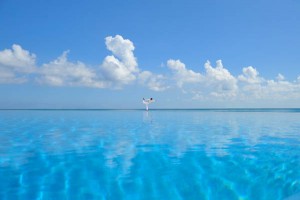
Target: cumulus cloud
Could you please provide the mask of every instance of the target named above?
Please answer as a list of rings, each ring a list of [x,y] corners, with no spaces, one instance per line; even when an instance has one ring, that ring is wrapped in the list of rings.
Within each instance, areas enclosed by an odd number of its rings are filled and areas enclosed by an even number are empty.
[[[260,76],[256,68],[249,66],[242,69],[242,74],[235,77],[223,65],[221,60],[216,60],[216,65],[214,68],[208,60],[204,65],[205,73],[196,72],[187,68],[186,65],[179,60],[168,60],[167,65],[169,69],[173,72],[173,77],[176,81],[178,87],[182,88],[185,83],[190,83],[188,89],[183,90],[183,92],[192,94],[194,100],[200,100],[204,101],[210,99],[215,99],[213,100],[222,99],[239,100],[246,101],[250,99],[255,100],[266,100],[296,98],[300,98],[300,77],[298,77],[297,81],[292,82],[286,81],[284,76],[280,74],[273,80],[267,80]]]
[[[240,86],[240,95],[248,99],[264,100],[281,101],[283,100],[299,98],[300,87],[298,86],[296,82],[292,82],[286,81],[284,76],[280,72],[274,80],[268,80],[258,76],[259,73],[252,67],[242,69],[244,74],[239,76],[239,80],[247,83]],[[247,71],[243,69],[249,69]]]
[[[14,44],[13,46],[12,44],[12,49],[6,49],[2,51],[0,51],[0,65],[3,66],[10,68],[15,71],[18,72],[30,73],[34,71],[35,70],[34,65],[35,67],[35,58],[36,58],[35,54],[31,54],[29,51],[25,50],[19,45]]]
[[[276,78],[278,81],[284,81],[285,77],[281,74],[279,73]]]
[[[191,93],[195,95],[193,99],[203,99],[201,95],[205,96],[224,97],[228,97],[235,96],[238,88],[237,83],[237,79],[232,75],[230,73],[226,68],[224,68],[221,60],[216,60],[216,67],[213,67],[209,61],[206,62],[204,66],[205,70],[204,74],[199,73],[187,68],[186,65],[179,60],[170,59],[167,63],[168,68],[173,72],[173,79],[175,79],[178,87],[181,88],[188,83],[188,87],[185,87],[182,91],[186,93]]]
[[[300,88],[297,84],[287,81],[266,80],[264,83],[255,85],[253,84],[249,84],[245,89],[244,87],[242,91],[248,99],[264,100],[268,100],[272,102],[280,102],[286,100],[290,101],[294,99],[300,98]]]
[[[138,82],[147,87],[151,90],[158,91],[164,91],[169,87],[164,84],[165,77],[162,75],[158,75],[153,73],[149,71],[141,71],[138,67],[137,60],[133,52],[135,48],[133,44],[130,40],[126,39],[119,35],[117,35],[114,37],[110,36],[105,38],[105,42],[107,49],[111,51],[113,55],[106,56],[101,66],[100,65],[100,70],[103,75],[104,79],[113,87],[120,88],[124,85],[132,83],[138,79]]]
[[[231,95],[237,90],[237,81],[235,77],[231,75],[229,71],[225,68],[224,68],[221,60],[217,60],[216,62],[216,66],[214,69],[211,65],[209,61],[208,60],[205,64],[206,76],[206,81],[209,85],[213,86],[215,90],[214,93],[220,94],[220,93],[224,94],[224,92]]]
[[[262,80],[263,79],[259,77],[259,73],[256,69],[251,66],[243,68],[243,75],[239,75],[238,78],[238,80],[249,83],[253,84],[254,83],[260,83]]]
[[[117,84],[115,85],[120,86],[124,84],[128,84],[136,80],[137,73],[139,72],[138,64],[133,52],[135,48],[133,44],[130,40],[126,39],[119,35],[113,36],[106,37],[105,42],[108,50],[110,50],[114,55],[106,56],[100,68],[106,79],[112,83]]]
[[[40,76],[37,78],[40,83],[56,86],[79,86],[101,88],[120,88],[124,85],[131,83],[136,80],[136,78],[139,72],[137,61],[133,53],[134,49],[134,45],[130,40],[126,39],[119,35],[114,37],[110,36],[105,38],[105,43],[108,50],[112,52],[113,55],[106,56],[103,61],[100,67],[89,67],[85,64],[81,62],[76,62],[74,63],[67,60],[67,51],[62,54],[59,58],[47,64],[44,64],[39,71]]]
[[[133,54],[134,46],[130,40],[126,39],[119,35],[114,37],[110,36],[105,38],[105,42],[107,49],[111,51],[113,55],[106,56],[103,61],[100,67],[92,67],[88,66],[82,62],[69,62],[67,58],[68,51],[64,52],[60,57],[37,68],[35,62],[36,56],[23,48],[19,45],[14,44],[11,49],[6,49],[0,52],[0,83],[22,83],[28,80],[27,79],[26,74],[34,74],[36,80],[40,83],[56,86],[78,86],[102,88],[112,87],[116,88],[120,88],[124,85],[131,83],[135,81],[140,71],[138,67],[137,60]],[[148,82],[154,89],[154,84],[155,80],[163,79],[159,76],[153,76]]]
[[[17,76],[13,71],[0,67],[0,85],[1,83],[4,84],[18,84],[23,83],[27,81],[26,77],[22,76],[24,77]]]
[[[34,73],[36,69],[35,64],[35,62],[36,56],[28,51],[23,49],[20,45],[13,44],[11,49],[5,49],[2,51],[0,51],[0,83],[8,83],[12,84],[14,83],[18,84],[19,83],[23,83],[27,81],[27,75],[31,73]]]
[[[73,63],[68,61],[67,58],[68,51],[64,51],[62,55],[55,60],[47,64],[44,64],[39,70],[40,76],[37,78],[38,82],[54,86],[83,86],[90,87],[103,88],[107,86],[106,82],[101,80],[97,74],[95,69],[89,68],[83,63],[79,62]]]
[[[167,64],[168,68],[172,70],[174,74],[174,77],[179,87],[182,87],[184,83],[195,83],[199,82],[203,80],[203,76],[199,73],[197,73],[192,70],[187,69],[184,63],[183,63],[179,60],[175,60],[171,59],[167,61]]]
[[[216,66],[212,66],[209,60],[204,64],[204,72],[196,71],[188,67],[178,59],[171,59],[167,60],[167,69],[171,71],[161,74],[157,74],[152,71],[144,71],[138,67],[137,59],[134,54],[135,48],[133,42],[118,35],[114,36],[109,36],[105,38],[106,48],[112,53],[103,59],[102,63],[97,66],[91,66],[82,62],[76,61],[69,61],[67,57],[68,51],[62,53],[62,55],[50,62],[36,66],[36,55],[24,49],[20,45],[14,44],[11,48],[0,51],[0,83],[4,84],[23,83],[29,80],[37,80],[38,83],[56,86],[89,87],[100,88],[122,88],[126,85],[131,84],[138,84],[154,91],[164,91],[170,88],[179,88],[181,92],[192,95],[195,101],[220,100],[235,100],[239,101],[258,100],[288,100],[292,99],[296,101],[300,100],[300,75],[293,81],[288,81],[280,72],[277,76],[270,80],[263,78],[255,67],[251,66],[242,68],[241,74],[236,76],[232,75],[228,69],[224,67],[221,60],[216,60]]]
[[[36,56],[28,51],[23,49],[20,45],[13,45],[11,49],[6,49],[0,52],[0,83],[22,83],[27,81],[26,74],[34,74],[33,76],[38,83],[54,86],[92,87],[99,88],[122,88],[124,85],[132,83],[136,81],[154,91],[162,91],[168,88],[165,84],[166,77],[160,74],[155,74],[149,71],[141,71],[138,67],[137,60],[133,52],[135,48],[133,44],[130,40],[126,39],[119,35],[114,36],[116,37],[109,36],[105,38],[105,43],[107,48],[112,54],[105,57],[101,65],[92,67],[78,61],[73,63],[67,59],[68,51],[63,52],[61,56],[50,62],[37,67],[35,63]]]
[[[267,87],[269,92],[293,92],[295,88],[296,85],[293,84],[287,81],[279,80],[278,78],[278,81],[270,80],[267,81],[267,83],[266,87]]]
[[[140,73],[138,77],[139,80],[142,85],[145,85],[150,89],[154,91],[163,91],[169,88],[166,84],[165,81],[166,78],[162,75],[161,74],[157,75],[152,73],[149,71],[144,71]]]

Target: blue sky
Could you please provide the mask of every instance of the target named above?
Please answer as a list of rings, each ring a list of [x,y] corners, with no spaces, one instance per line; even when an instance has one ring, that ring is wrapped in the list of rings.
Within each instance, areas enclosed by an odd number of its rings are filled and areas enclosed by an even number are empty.
[[[300,67],[298,61],[300,49],[300,2],[293,0],[283,1],[205,1],[55,1],[30,1],[1,0],[0,5],[0,108],[142,108],[141,98],[151,96],[157,100],[153,107],[160,108],[246,107],[300,107]]]

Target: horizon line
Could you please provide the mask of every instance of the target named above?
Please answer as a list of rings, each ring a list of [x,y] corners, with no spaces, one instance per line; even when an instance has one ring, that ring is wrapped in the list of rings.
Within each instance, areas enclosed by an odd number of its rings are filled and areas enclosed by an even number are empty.
[[[292,108],[294,107],[288,108],[282,108],[284,107],[278,108],[274,108],[270,107],[266,108],[263,107],[259,108],[260,107],[254,108],[244,108],[241,107],[237,108],[152,108],[148,110],[162,110],[160,111],[167,110],[165,111],[172,110],[190,110],[209,111],[227,111],[255,111],[286,111],[290,110],[295,111],[299,111],[300,113],[300,108],[298,107]],[[16,111],[21,110],[19,111],[26,110],[33,110],[31,111],[37,110],[35,111],[51,110],[56,111],[54,110],[60,111],[58,110],[67,111],[76,111],[74,110],[81,111],[97,111],[120,110],[125,110],[123,111],[129,110],[127,111],[134,110],[145,110],[145,108],[0,108],[0,111],[11,111],[15,110]]]

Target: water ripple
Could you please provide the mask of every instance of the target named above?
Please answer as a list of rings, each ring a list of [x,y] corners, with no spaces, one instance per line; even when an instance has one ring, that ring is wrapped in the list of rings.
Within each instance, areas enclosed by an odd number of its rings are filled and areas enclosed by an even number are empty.
[[[0,112],[0,199],[187,199],[283,199],[300,192],[300,153],[299,136],[300,130],[300,112],[258,112],[216,111],[212,112],[194,111],[162,111],[146,112],[137,110],[121,111],[10,111]]]

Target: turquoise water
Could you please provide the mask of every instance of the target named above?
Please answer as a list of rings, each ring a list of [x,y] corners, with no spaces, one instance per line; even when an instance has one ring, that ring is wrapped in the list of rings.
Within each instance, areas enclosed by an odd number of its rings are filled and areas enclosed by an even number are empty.
[[[240,199],[269,200],[284,199],[300,192],[300,110],[152,110],[148,112],[140,110],[83,110],[79,111],[51,110],[0,110],[0,199],[56,199],[152,199],[206,199],[213,200]]]

